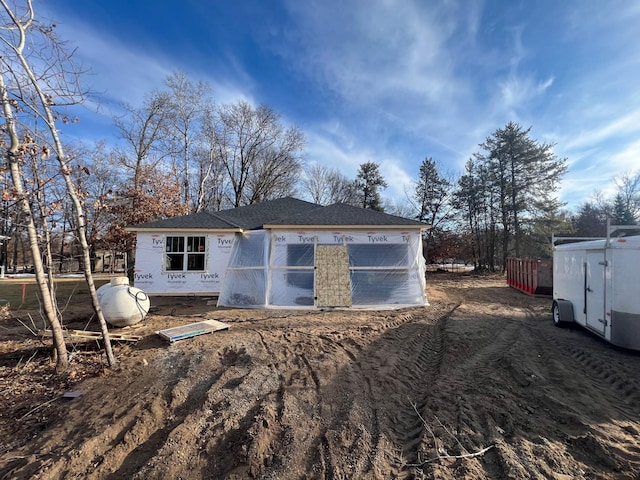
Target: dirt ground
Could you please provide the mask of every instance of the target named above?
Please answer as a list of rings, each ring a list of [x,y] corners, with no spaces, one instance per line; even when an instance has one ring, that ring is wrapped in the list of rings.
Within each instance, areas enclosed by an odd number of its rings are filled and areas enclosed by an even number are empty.
[[[177,479],[435,478],[441,479],[640,479],[640,354],[611,346],[582,329],[558,329],[552,325],[549,299],[531,297],[507,287],[503,277],[433,274],[428,277],[429,307],[386,311],[304,311],[215,309],[203,299],[151,299],[155,310],[133,331],[144,338],[136,343],[113,342],[119,365],[109,370],[95,342],[72,344],[72,368],[67,375],[53,375],[45,344],[15,320],[5,320],[0,335],[0,478]],[[228,322],[230,329],[170,343],[154,333],[160,329],[198,321],[204,318]],[[70,327],[85,328],[87,320],[80,317]],[[75,398],[63,398],[65,391],[83,394]]]

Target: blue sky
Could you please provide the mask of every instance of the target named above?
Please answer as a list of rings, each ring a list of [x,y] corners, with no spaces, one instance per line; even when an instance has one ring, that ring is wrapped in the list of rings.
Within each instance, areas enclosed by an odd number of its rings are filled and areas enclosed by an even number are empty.
[[[438,161],[444,170],[458,172],[484,139],[511,120],[531,128],[531,138],[556,144],[556,154],[567,159],[569,166],[559,197],[574,209],[597,189],[610,194],[613,175],[640,169],[640,1],[567,0],[487,1],[461,0],[330,0],[144,1],[48,0],[36,6],[56,23],[60,36],[78,48],[75,56],[91,71],[84,83],[98,93],[79,115],[81,123],[64,127],[65,138],[116,142],[112,119],[121,100],[138,106],[146,92],[160,87],[167,75],[178,70],[211,84],[215,101],[225,103],[244,99],[256,105],[265,103],[280,113],[285,123],[298,125],[306,134],[306,159],[336,168],[353,179],[361,162],[376,161],[389,185],[382,196],[401,202],[425,156]]]

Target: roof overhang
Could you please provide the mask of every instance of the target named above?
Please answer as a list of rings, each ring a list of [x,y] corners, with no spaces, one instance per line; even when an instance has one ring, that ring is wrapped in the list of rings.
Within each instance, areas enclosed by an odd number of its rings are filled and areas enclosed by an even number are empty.
[[[289,230],[293,229],[298,230],[302,229],[315,230],[363,230],[367,231],[376,230],[414,230],[425,231],[430,229],[431,225],[348,225],[297,225],[275,224],[266,224],[262,227],[265,229],[285,229]]]
[[[138,228],[134,227],[125,227],[125,230],[131,232],[159,233],[189,233],[193,232],[206,233],[243,233],[245,229],[239,228],[218,229],[198,228]]]

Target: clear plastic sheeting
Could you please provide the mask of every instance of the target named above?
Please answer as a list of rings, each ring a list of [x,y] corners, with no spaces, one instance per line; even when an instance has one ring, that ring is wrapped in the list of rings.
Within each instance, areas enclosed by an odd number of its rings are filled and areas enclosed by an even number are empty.
[[[349,274],[351,302],[353,308],[376,309],[423,305],[428,304],[425,292],[425,262],[422,256],[422,243],[421,233],[418,229],[410,231],[280,231],[258,231],[237,235],[217,305],[240,307],[315,308],[319,289],[331,288],[332,281],[348,269]],[[347,245],[348,260],[327,259],[323,260],[316,258],[315,252],[318,245]],[[323,270],[330,273],[325,277],[316,279],[317,262],[325,261]]]
[[[266,249],[268,245],[268,232],[261,230],[237,235],[234,244],[226,271],[217,305],[224,306],[247,308],[266,307],[267,261]]]
[[[226,274],[221,293],[219,298],[218,305],[233,307],[247,308],[266,307],[265,295],[266,287],[264,270],[254,269],[228,269]]]
[[[364,269],[351,271],[352,297],[353,305],[413,305],[422,303],[424,294],[416,275],[404,270],[369,270]]]
[[[266,251],[268,236],[268,232],[263,230],[259,230],[236,235],[234,245],[229,262],[228,267],[239,268],[257,268],[264,269],[267,265]]]
[[[302,306],[313,307],[315,303],[314,300],[314,272],[312,268],[311,270],[275,270],[270,273],[271,282],[271,286],[269,294],[269,305],[280,307]]]

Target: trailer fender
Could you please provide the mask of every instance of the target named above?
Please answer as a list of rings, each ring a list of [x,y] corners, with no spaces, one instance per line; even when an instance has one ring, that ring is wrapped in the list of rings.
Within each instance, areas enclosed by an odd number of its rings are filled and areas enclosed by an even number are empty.
[[[558,299],[553,301],[552,306],[552,315],[555,327],[565,327],[575,323],[573,308],[572,302],[567,300],[562,300]]]

